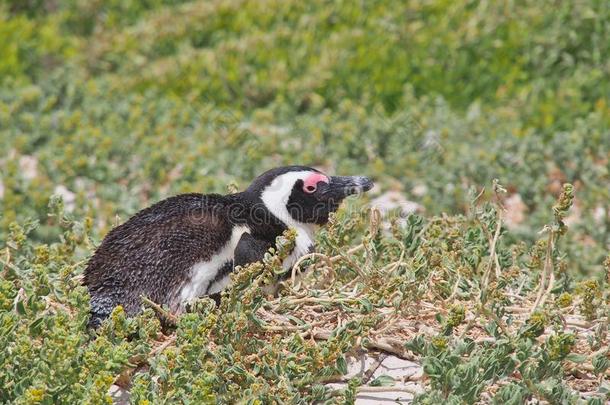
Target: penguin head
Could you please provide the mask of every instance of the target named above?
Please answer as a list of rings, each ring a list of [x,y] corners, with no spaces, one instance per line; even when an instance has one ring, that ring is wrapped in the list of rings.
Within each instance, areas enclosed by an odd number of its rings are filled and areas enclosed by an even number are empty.
[[[259,195],[267,210],[287,225],[299,223],[322,225],[328,222],[329,214],[337,210],[340,204],[346,197],[368,191],[373,187],[373,183],[369,178],[362,176],[329,176],[313,168],[302,166],[288,166],[269,170],[257,178],[250,186],[247,191]]]

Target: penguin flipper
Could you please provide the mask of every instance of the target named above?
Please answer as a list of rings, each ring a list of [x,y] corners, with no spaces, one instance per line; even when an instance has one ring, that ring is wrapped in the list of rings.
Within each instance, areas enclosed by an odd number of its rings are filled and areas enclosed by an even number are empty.
[[[274,245],[268,241],[255,238],[249,233],[244,233],[241,237],[234,251],[234,266],[242,266],[262,260],[265,253]]]
[[[254,237],[249,233],[243,233],[234,251],[234,256],[231,268],[232,269],[237,266],[244,266],[262,260],[265,254],[272,245],[271,243]],[[214,300],[217,306],[219,306],[221,301],[221,291],[220,291],[209,294],[208,297]]]

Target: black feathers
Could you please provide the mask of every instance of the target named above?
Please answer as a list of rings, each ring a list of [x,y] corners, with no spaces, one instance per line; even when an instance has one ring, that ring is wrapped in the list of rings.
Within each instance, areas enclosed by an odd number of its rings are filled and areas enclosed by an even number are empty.
[[[140,212],[108,234],[89,262],[85,272],[84,282],[89,288],[91,296],[91,311],[94,318],[106,318],[116,305],[122,305],[127,313],[131,315],[140,311],[140,296],[144,295],[155,302],[176,310],[178,290],[190,277],[189,270],[195,263],[208,260],[230,237],[232,225],[226,213],[231,202],[220,196],[204,196],[200,194],[186,194],[164,200]]]

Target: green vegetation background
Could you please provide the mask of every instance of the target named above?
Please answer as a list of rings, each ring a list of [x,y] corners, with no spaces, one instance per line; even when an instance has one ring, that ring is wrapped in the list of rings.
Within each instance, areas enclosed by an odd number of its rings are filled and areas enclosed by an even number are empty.
[[[84,220],[82,226],[96,242],[115,224],[117,214],[122,220],[145,206],[164,197],[186,191],[224,192],[229,182],[245,186],[255,175],[271,167],[287,164],[315,164],[331,173],[364,174],[375,177],[382,190],[398,190],[424,206],[427,215],[465,213],[469,205],[468,190],[489,185],[494,178],[523,199],[525,219],[507,236],[508,240],[534,243],[564,182],[574,183],[576,197],[571,227],[562,245],[571,275],[603,278],[602,264],[610,243],[610,4],[603,0],[578,1],[536,0],[506,1],[309,1],[35,0],[8,0],[0,4],[0,241],[31,246],[65,239],[60,213],[49,215],[49,196],[61,193],[70,218]],[[87,258],[93,245],[71,250],[72,260]],[[16,222],[29,229],[30,219],[39,222],[25,241]],[[6,283],[6,310],[17,294]],[[11,394],[28,392],[29,382]]]
[[[164,0],[134,1],[54,1],[32,0],[6,2],[1,10],[0,40],[0,141],[3,197],[0,201],[2,236],[11,221],[34,217],[46,222],[47,198],[61,185],[76,194],[75,215],[95,217],[97,237],[106,232],[117,214],[123,218],[152,201],[183,191],[223,191],[231,180],[242,186],[260,172],[272,166],[299,163],[320,165],[332,172],[365,173],[403,190],[431,213],[464,211],[467,187],[486,185],[495,177],[520,194],[528,208],[528,235],[538,230],[538,207],[548,207],[560,189],[553,187],[554,180],[576,183],[584,233],[601,246],[608,242],[610,222],[607,211],[598,225],[591,220],[596,208],[606,208],[610,199],[608,166],[610,109],[609,6],[605,1],[562,2],[554,1],[488,2],[464,1],[386,1],[364,2],[236,1],[184,2]],[[581,269],[602,261],[595,249],[579,261]],[[410,192],[418,183],[428,187],[425,196],[412,196]],[[53,230],[42,227],[37,232],[43,241],[53,236]],[[34,157],[35,170],[26,170],[28,161],[22,157]]]

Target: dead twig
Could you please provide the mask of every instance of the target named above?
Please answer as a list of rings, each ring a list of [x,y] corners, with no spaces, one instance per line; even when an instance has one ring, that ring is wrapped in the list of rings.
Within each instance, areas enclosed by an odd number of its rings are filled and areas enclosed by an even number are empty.
[[[296,274],[297,270],[298,270],[300,265],[306,260],[317,257],[324,259],[329,267],[332,267],[332,263],[330,258],[328,256],[321,253],[316,252],[312,252],[303,256],[294,264],[292,268],[291,279],[293,285],[295,284]]]
[[[552,253],[554,238],[554,233],[548,226],[542,229],[548,231],[549,235],[547,241],[545,261],[539,287],[537,293],[536,299],[530,310],[530,314],[534,313],[538,307],[544,303],[543,296],[546,301],[546,296],[552,290],[554,279],[552,261]],[[549,280],[547,289],[547,277]]]
[[[156,347],[150,352],[149,357],[154,356],[160,353],[176,341],[176,335],[172,335],[167,339],[163,342],[163,343]]]
[[[387,392],[404,392],[409,393],[415,395],[419,394],[422,391],[414,388],[403,386],[391,386],[381,387],[365,386],[361,386],[357,388],[357,392],[361,392],[364,393],[368,392],[372,393]]]
[[[330,263],[334,263],[340,260],[345,256],[343,255],[351,255],[355,253],[364,248],[364,246],[362,243],[348,250],[348,251],[343,254],[339,254],[330,258]]]
[[[148,306],[156,312],[160,320],[168,326],[173,327],[177,327],[178,319],[175,315],[161,307],[160,305],[156,303],[144,296],[140,296],[142,303]]]
[[[363,374],[362,379],[363,383],[368,383],[368,382],[375,372],[380,366],[383,362],[388,356],[388,354],[384,353],[380,353],[379,355],[374,362]]]

